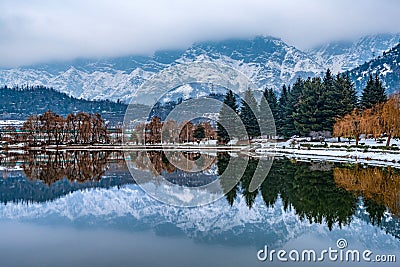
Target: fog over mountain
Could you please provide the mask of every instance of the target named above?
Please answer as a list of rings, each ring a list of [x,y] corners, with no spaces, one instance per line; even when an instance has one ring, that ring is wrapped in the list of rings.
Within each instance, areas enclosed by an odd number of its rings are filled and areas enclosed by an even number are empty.
[[[158,0],[141,1],[107,0],[32,1],[14,0],[2,0],[0,4],[0,33],[2,37],[0,43],[0,67],[14,67],[54,61],[66,61],[78,58],[91,58],[114,57],[133,55],[150,55],[158,50],[185,49],[193,43],[210,40],[217,41],[233,38],[251,38],[257,35],[270,35],[280,37],[285,42],[302,50],[309,49],[319,44],[339,40],[355,40],[363,35],[387,32],[397,32],[400,21],[398,14],[400,3],[394,0],[361,0],[347,1],[343,0],[331,1],[305,0],[294,1],[286,0],[277,1],[271,0],[229,0],[214,1],[210,0],[198,1],[174,0],[170,1]]]

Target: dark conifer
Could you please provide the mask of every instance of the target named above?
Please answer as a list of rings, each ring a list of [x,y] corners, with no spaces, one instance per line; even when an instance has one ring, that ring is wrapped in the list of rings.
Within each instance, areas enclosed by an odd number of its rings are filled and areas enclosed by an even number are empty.
[[[286,86],[287,85],[283,85],[281,94],[280,95],[278,102],[278,114],[276,119],[275,119],[277,134],[280,136],[284,136],[284,134],[282,130],[283,128],[284,123],[285,113],[287,107],[288,95],[288,90]],[[290,85],[289,88],[290,90]]]
[[[278,120],[279,114],[279,109],[278,104],[277,97],[273,89],[266,89],[263,93],[263,97],[261,98],[259,110],[259,122],[261,133],[261,135],[270,135],[274,132],[276,132],[276,124]]]
[[[258,110],[258,106],[257,102],[252,93],[250,89],[249,89],[245,92],[245,96],[243,100],[242,98],[240,112],[240,117],[245,128],[248,136],[251,139],[260,135],[260,129],[257,116]]]
[[[233,92],[230,89],[225,98],[219,114],[219,119],[217,125],[217,133],[219,142],[225,144],[229,142],[235,133],[235,126],[237,123],[238,115],[238,106],[236,102],[236,98]]]
[[[293,116],[296,110],[298,102],[304,86],[304,80],[300,78],[298,78],[291,88],[291,90],[288,90],[287,102],[286,106],[284,110],[282,110],[282,124],[281,131],[283,134],[283,136],[287,138],[299,134],[298,130],[295,128]]]
[[[361,102],[361,106],[363,109],[370,108],[376,104],[379,103],[385,102],[387,99],[386,93],[382,83],[379,79],[377,75],[376,74],[374,79],[370,73],[367,83],[367,84],[362,93]]]
[[[322,131],[325,123],[326,115],[323,109],[324,93],[324,87],[322,82],[320,78],[308,78],[304,83],[303,89],[300,96],[294,112],[293,113],[294,124],[296,129],[301,136],[308,136],[312,130],[316,132]]]

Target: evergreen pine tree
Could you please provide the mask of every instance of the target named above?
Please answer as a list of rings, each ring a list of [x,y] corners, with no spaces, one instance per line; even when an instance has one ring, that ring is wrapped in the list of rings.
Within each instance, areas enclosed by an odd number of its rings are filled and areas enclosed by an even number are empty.
[[[381,81],[379,79],[377,75],[376,75],[374,79],[370,73],[369,79],[367,82],[367,84],[362,93],[361,102],[361,106],[363,109],[370,108],[376,104],[379,103],[385,102],[387,99],[386,93]]]
[[[372,103],[374,102],[373,97],[373,93],[374,81],[372,76],[370,73],[366,86],[363,91],[362,94],[361,99],[361,103],[360,103],[362,108],[369,108],[373,105]]]
[[[324,86],[329,87],[333,87],[334,83],[334,77],[333,77],[331,72],[329,68],[328,68],[323,79]]]
[[[323,130],[324,124],[326,119],[326,115],[323,108],[324,97],[324,85],[319,77],[311,79],[309,77],[304,83],[303,89],[299,98],[296,109],[293,113],[294,124],[296,128],[300,135],[305,136],[309,135],[311,131],[317,132]]]
[[[377,74],[376,73],[375,78],[375,98],[377,103],[382,103],[387,101],[387,96],[385,90],[385,89],[382,82],[379,78]]]
[[[257,102],[252,93],[250,89],[248,89],[245,93],[244,99],[242,99],[241,104],[240,112],[239,114],[243,124],[244,124],[248,137],[251,139],[260,135],[260,129],[257,116],[258,110],[258,106]]]
[[[291,88],[291,90],[288,90],[287,104],[286,105],[285,110],[282,111],[282,126],[281,130],[283,134],[284,137],[287,138],[299,134],[299,132],[296,128],[294,124],[293,114],[295,113],[298,102],[304,86],[304,80],[300,78],[298,78]]]
[[[263,94],[264,97],[267,101],[273,115],[275,120],[278,116],[278,102],[277,97],[275,93],[272,88],[268,89],[265,89],[264,93]]]
[[[266,89],[263,93],[263,97],[261,98],[259,110],[259,123],[262,136],[263,135],[267,135],[271,133],[271,129],[276,126],[277,119],[279,114],[278,103],[277,98],[275,92],[271,89]]]
[[[198,124],[195,129],[193,133],[193,137],[198,140],[201,140],[205,138],[205,130],[203,125],[202,124]]]
[[[342,94],[339,87],[335,86],[335,80],[331,72],[328,68],[323,79],[323,87],[321,93],[319,97],[319,104],[318,108],[320,113],[321,119],[321,130],[332,132],[334,123],[335,123],[335,119],[337,112],[340,108],[341,104]]]
[[[267,135],[271,126],[274,127],[273,121],[274,122],[272,113],[269,106],[268,105],[267,100],[263,97],[262,97],[260,102],[259,111],[259,119],[260,135]]]
[[[236,134],[235,130],[235,126],[237,123],[238,115],[237,117],[238,111],[238,106],[236,102],[236,97],[230,89],[225,98],[219,114],[219,119],[217,125],[217,134],[219,142],[225,144],[229,142],[233,136],[231,134]]]
[[[339,105],[335,115],[340,118],[347,114],[351,113],[353,109],[357,107],[358,101],[356,89],[349,76],[347,72],[346,74],[337,74],[335,81],[336,92],[337,91],[342,93],[339,95],[340,99]]]
[[[275,117],[276,128],[278,136],[284,136],[284,134],[282,130],[283,129],[285,114],[286,109],[287,105],[288,97],[288,90],[285,84],[284,84],[282,88],[282,91],[279,98],[278,103],[278,113],[276,119]],[[290,85],[289,88],[290,90]]]

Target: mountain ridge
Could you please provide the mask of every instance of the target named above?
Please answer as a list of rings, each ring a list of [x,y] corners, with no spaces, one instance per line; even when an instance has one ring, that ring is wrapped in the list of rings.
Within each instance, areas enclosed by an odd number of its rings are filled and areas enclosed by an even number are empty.
[[[278,199],[271,207],[267,207],[260,196],[256,198],[253,208],[249,210],[244,197],[238,197],[232,207],[224,199],[220,199],[208,205],[192,208],[181,208],[174,206],[166,206],[150,197],[136,185],[130,184],[120,188],[114,187],[107,190],[98,188],[85,191],[75,191],[51,202],[33,203],[29,205],[21,203],[12,203],[0,206],[0,214],[4,220],[27,221],[45,221],[51,218],[62,219],[72,224],[84,223],[93,227],[100,225],[109,226],[124,219],[129,223],[129,229],[155,229],[164,225],[171,225],[178,229],[188,237],[199,242],[223,243],[233,240],[241,240],[256,246],[264,245],[266,241],[271,247],[282,247],[290,240],[311,232],[320,234],[334,242],[339,238],[345,238],[350,241],[354,232],[360,233],[358,241],[365,245],[380,247],[384,244],[388,247],[397,245],[395,236],[382,243],[387,234],[384,229],[377,230],[362,218],[364,211],[361,203],[359,207],[360,215],[354,216],[353,221],[344,229],[336,225],[331,232],[328,227],[317,223],[311,223],[305,219],[301,219],[293,208],[285,210],[282,200]]]
[[[377,75],[381,79],[386,90],[388,94],[396,93],[400,91],[400,43],[376,58],[359,66],[360,67],[355,68],[349,72],[349,76],[355,83],[356,88],[364,88],[370,75]]]
[[[0,69],[0,84],[11,87],[17,84],[42,85],[55,88],[59,91],[74,97],[92,100],[107,99],[115,101],[119,100],[128,102],[140,86],[155,74],[173,65],[198,61],[214,61],[235,68],[247,76],[261,91],[266,87],[272,88],[279,93],[282,85],[293,83],[297,77],[305,78],[319,75],[330,67],[334,72],[345,71],[358,67],[358,63],[369,62],[373,56],[389,49],[400,38],[400,34],[378,34],[363,37],[353,42],[334,42],[306,51],[302,51],[286,43],[282,39],[270,36],[257,36],[251,39],[232,38],[220,41],[207,41],[195,43],[185,50],[164,50],[158,51],[151,56],[129,56],[99,59],[78,59],[69,61],[48,63],[5,69]],[[368,47],[364,53],[362,48]]]
[[[377,57],[400,42],[400,33],[381,33],[379,34],[363,36],[353,41],[335,41],[323,44],[309,50],[308,53],[315,58],[316,61],[325,66],[335,73],[340,71],[341,72],[351,70]]]

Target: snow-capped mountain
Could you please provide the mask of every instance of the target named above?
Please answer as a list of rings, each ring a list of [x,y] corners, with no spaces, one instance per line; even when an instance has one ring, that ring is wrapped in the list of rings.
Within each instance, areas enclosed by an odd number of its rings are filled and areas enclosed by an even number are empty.
[[[30,84],[28,85],[44,85],[50,87],[78,98],[84,98],[90,100],[98,99],[123,100],[142,83],[157,71],[164,67],[162,63],[156,62],[151,58],[146,59],[146,63],[138,62],[133,58],[129,57],[130,58],[118,59],[114,62],[102,61],[76,61],[64,64],[39,65],[35,66],[4,70],[0,71],[0,83],[9,86]]]
[[[28,66],[17,68],[0,70],[0,84],[11,87],[15,85],[44,85],[50,87],[78,98],[84,98],[90,100],[99,99],[122,100],[126,100],[143,82],[154,74],[169,66],[183,51],[158,51],[152,56],[132,56],[103,59],[80,59],[67,62],[61,62]]]
[[[234,39],[217,42],[204,42],[195,44],[184,52],[183,56],[177,61],[182,62],[189,62],[195,60],[206,60],[219,62],[235,68],[251,79],[259,88],[270,87],[279,90],[283,84],[292,84],[298,76],[305,77],[314,76],[324,71],[324,66],[318,63],[307,54],[294,47],[287,44],[280,39],[272,37],[263,37],[259,36],[249,40]]]
[[[159,100],[161,103],[165,103],[173,101],[175,102],[179,101],[179,99],[183,100],[187,100],[191,98],[195,98],[204,97],[208,96],[212,94],[219,95],[224,95],[227,93],[228,89],[224,87],[219,85],[199,83],[188,83],[190,84],[185,84],[177,87],[171,90],[167,93]]]
[[[400,33],[393,34],[387,33],[386,34],[366,35],[354,41],[339,41],[327,43],[310,50],[308,52],[318,63],[328,68],[335,73],[353,69],[379,56],[384,52],[398,44],[400,41]]]
[[[197,61],[214,61],[235,68],[251,79],[261,91],[266,87],[272,87],[278,92],[283,84],[291,84],[298,77],[304,77],[319,75],[328,68],[335,72],[351,69],[371,59],[394,46],[399,40],[400,34],[380,34],[363,37],[354,42],[333,42],[305,52],[287,44],[280,39],[268,36],[258,36],[252,39],[232,39],[221,41],[195,43],[186,50],[157,51],[153,56],[130,56],[102,59],[81,59],[65,62],[42,64],[0,70],[0,84],[10,86],[17,85],[45,85],[78,98],[120,100],[128,102],[138,87],[155,74],[172,65]]]
[[[306,77],[315,75],[324,71],[324,67],[311,58],[308,54],[288,45],[280,39],[272,37],[263,37],[259,36],[252,39],[234,39],[218,42],[203,42],[194,44],[185,51],[160,51],[151,56],[135,56],[94,60],[84,59],[63,63],[44,64],[17,68],[0,70],[0,84],[11,86],[18,84],[44,85],[53,87],[58,90],[79,98],[94,99],[128,100],[140,85],[154,74],[174,64],[186,63],[198,60],[212,60],[236,68],[247,76],[261,89],[267,86],[278,90],[285,83],[291,83],[299,76]]]
[[[392,93],[400,91],[400,43],[398,45],[389,50],[385,52],[380,56],[354,69],[349,72],[350,76],[355,82],[356,87],[360,90],[365,87],[370,74],[374,75],[377,74],[382,81],[388,93]]]

